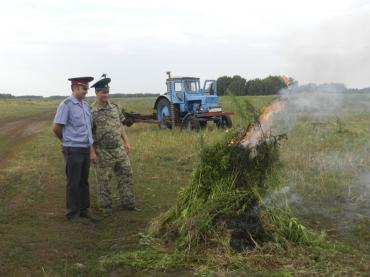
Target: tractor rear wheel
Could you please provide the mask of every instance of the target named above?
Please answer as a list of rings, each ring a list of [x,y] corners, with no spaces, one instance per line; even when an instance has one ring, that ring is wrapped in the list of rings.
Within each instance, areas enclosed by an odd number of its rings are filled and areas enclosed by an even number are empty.
[[[170,102],[168,99],[164,98],[163,98],[159,100],[159,101],[156,108],[157,115],[157,119],[159,122],[159,128],[162,129],[167,129],[171,128],[171,125],[169,121],[165,119],[171,118],[170,117]]]
[[[231,128],[232,126],[232,121],[230,116],[226,115],[222,116],[220,120],[216,123],[218,128]]]
[[[184,124],[185,129],[190,130],[196,130],[196,131],[200,129],[201,127],[199,120],[196,116],[191,115],[185,119]]]

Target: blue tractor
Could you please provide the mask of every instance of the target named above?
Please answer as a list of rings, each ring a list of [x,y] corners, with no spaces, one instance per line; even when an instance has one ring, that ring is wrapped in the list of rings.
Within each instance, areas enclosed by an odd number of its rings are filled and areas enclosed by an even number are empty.
[[[159,125],[160,128],[164,129],[179,126],[189,129],[198,129],[206,127],[208,121],[212,121],[216,123],[218,127],[232,127],[232,121],[230,117],[233,113],[229,112],[223,112],[219,103],[219,99],[217,93],[217,84],[216,80],[206,80],[202,89],[200,86],[200,79],[193,77],[171,77],[171,73],[167,71],[168,77],[166,82],[167,90],[165,94],[158,97],[154,105],[154,108]]]
[[[223,112],[219,103],[219,99],[217,93],[217,84],[216,80],[206,80],[202,89],[200,86],[200,79],[195,77],[171,77],[171,73],[167,71],[168,77],[166,81],[167,91],[156,99],[154,106],[154,111],[153,115],[148,116],[132,113],[125,113],[127,119],[130,123],[136,122],[157,123],[161,129],[173,129],[177,126],[191,130],[198,130],[207,126],[207,122],[212,121],[220,128],[228,128],[232,127],[232,121],[230,116],[233,112]]]

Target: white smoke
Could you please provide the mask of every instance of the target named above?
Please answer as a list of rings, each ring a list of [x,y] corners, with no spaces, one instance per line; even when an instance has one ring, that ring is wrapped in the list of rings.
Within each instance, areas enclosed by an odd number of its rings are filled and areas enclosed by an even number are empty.
[[[307,92],[299,92],[284,90],[281,94],[286,103],[284,112],[274,115],[273,134],[287,133],[288,139],[282,150],[282,162],[289,164],[286,179],[286,186],[279,191],[273,193],[267,201],[280,202],[282,194],[295,212],[302,217],[315,224],[321,224],[321,227],[332,229],[338,234],[351,236],[356,225],[370,218],[370,158],[370,144],[366,139],[360,140],[359,133],[346,123],[347,117],[354,117],[363,115],[370,117],[370,95],[360,94],[348,94],[323,91]],[[306,137],[296,133],[303,130]],[[298,141],[294,136],[298,136],[302,141]],[[337,148],[336,143],[342,143]],[[292,164],[293,160],[298,165]],[[291,135],[292,141],[288,140]]]
[[[303,117],[315,123],[327,123],[331,120],[345,116],[352,113],[359,113],[370,112],[370,95],[364,94],[345,93],[332,91],[332,92],[325,91],[301,92],[297,93],[295,89],[290,90],[284,89],[280,91],[281,98],[286,101],[284,112],[274,115],[274,121],[273,128],[278,128],[281,133],[283,127],[287,131],[291,131],[295,126],[298,119]]]

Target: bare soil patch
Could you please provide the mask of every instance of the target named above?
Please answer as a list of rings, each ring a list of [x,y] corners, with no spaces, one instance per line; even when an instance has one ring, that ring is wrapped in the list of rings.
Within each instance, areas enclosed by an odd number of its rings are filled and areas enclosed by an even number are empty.
[[[41,132],[44,127],[51,123],[52,113],[48,112],[49,113],[45,113],[39,114],[34,116],[21,119],[11,120],[4,122],[0,123],[0,136],[4,136],[11,139],[12,142],[29,137],[37,134]]]
[[[7,160],[16,153],[17,146],[28,141],[31,138],[38,134],[46,127],[51,124],[52,120],[53,112],[48,112],[31,116],[26,118],[10,120],[6,121],[0,122],[0,142],[4,139],[4,143],[1,145],[0,143],[0,169],[4,168]]]

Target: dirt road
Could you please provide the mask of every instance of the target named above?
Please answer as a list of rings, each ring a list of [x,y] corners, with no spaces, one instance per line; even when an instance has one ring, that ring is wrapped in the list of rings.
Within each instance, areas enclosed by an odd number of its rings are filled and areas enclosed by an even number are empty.
[[[24,118],[11,120],[3,122],[0,122],[0,169],[5,165],[6,161],[12,154],[16,154],[14,150],[18,145],[27,141],[27,140],[40,133],[43,129],[52,124],[52,119],[54,112],[49,112],[45,113],[38,114]]]
[[[0,136],[5,136],[13,140],[17,140],[26,138],[41,132],[44,127],[51,122],[49,114],[43,114],[33,118],[20,119],[3,123],[4,124],[0,124]]]

